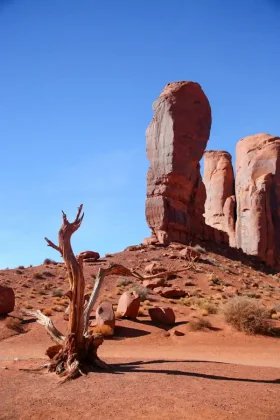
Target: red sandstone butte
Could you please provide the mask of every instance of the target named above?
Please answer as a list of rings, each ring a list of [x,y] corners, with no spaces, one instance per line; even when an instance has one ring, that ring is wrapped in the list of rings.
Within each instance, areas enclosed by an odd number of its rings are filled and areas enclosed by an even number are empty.
[[[146,216],[147,222],[152,231],[152,240],[156,239],[159,243],[166,244],[172,242],[187,243],[191,234],[200,237],[204,237],[205,223],[203,215],[206,196],[205,188],[200,175],[200,162],[208,141],[211,127],[211,110],[209,101],[198,83],[183,81],[168,84],[153,105],[154,116],[146,132],[146,142],[147,156],[150,162],[150,166],[147,175],[147,185]]]
[[[238,142],[236,148],[236,191],[237,211],[236,234],[236,246],[242,249],[245,253],[257,256],[270,265],[274,265],[279,266],[280,260],[280,151],[280,138],[264,133],[246,137]]]
[[[206,224],[216,229],[226,232],[229,237],[229,243],[233,248],[235,245],[235,196],[234,175],[231,155],[225,151],[206,151],[204,154],[204,176],[203,181],[206,187],[205,218]]]

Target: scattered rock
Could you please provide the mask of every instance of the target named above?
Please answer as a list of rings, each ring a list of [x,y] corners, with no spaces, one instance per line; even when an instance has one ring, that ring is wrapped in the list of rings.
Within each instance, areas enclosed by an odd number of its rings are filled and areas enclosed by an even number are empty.
[[[193,260],[193,259],[198,260],[201,258],[201,253],[197,251],[193,248],[189,246],[187,246],[179,252],[180,257],[184,259]]]
[[[125,291],[120,297],[117,309],[117,312],[121,314],[122,317],[128,317],[134,319],[137,317],[140,306],[140,296],[135,292],[137,291]]]
[[[143,282],[143,286],[149,289],[153,289],[152,290],[158,287],[167,286],[166,281],[164,278],[156,278],[152,280],[144,280]]]
[[[1,286],[0,284],[0,315],[4,315],[9,313],[13,311],[14,310],[15,302],[15,296],[14,292],[12,288],[7,286]]]
[[[148,309],[149,314],[151,319],[154,323],[159,323],[169,325],[173,325],[175,322],[175,314],[173,310],[171,308],[167,307],[167,308],[154,307]]]
[[[93,262],[97,261],[100,257],[100,254],[98,252],[90,251],[85,251],[78,254],[77,258],[82,257],[84,261],[85,260],[88,260],[88,262]]]
[[[145,267],[145,272],[148,274],[152,274],[150,275],[161,273],[167,271],[164,267],[160,266],[158,263],[154,262]]]
[[[141,245],[136,245],[128,246],[128,247],[123,250],[125,251],[137,251],[142,249],[143,248],[143,244],[139,244]]]
[[[94,325],[107,325],[111,327],[113,330],[115,327],[115,316],[113,307],[112,303],[104,301],[97,307],[96,312],[96,324]]]
[[[182,289],[176,286],[173,286],[169,287],[159,287],[154,289],[154,292],[164,297],[169,298],[177,298],[184,297],[186,294],[186,292]]]
[[[184,333],[180,331],[175,329],[175,330],[172,331],[172,334],[175,336],[184,336],[185,334]]]

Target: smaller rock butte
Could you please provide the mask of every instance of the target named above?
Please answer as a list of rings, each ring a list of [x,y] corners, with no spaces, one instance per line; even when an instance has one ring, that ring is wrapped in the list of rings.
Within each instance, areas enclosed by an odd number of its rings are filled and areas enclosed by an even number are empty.
[[[204,176],[203,181],[206,188],[205,215],[205,223],[228,234],[230,246],[235,247],[235,194],[234,175],[231,155],[225,151],[206,151],[204,154]]]

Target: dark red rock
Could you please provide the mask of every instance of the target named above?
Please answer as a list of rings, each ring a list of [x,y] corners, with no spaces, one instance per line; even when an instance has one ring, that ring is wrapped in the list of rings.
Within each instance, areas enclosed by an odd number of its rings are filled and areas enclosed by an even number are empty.
[[[167,281],[163,278],[156,278],[152,280],[144,280],[143,282],[143,286],[149,289],[153,289],[152,290],[158,287],[161,287],[167,285],[166,282]]]
[[[155,323],[157,323],[169,325],[173,325],[175,322],[175,314],[173,310],[171,308],[167,307],[168,308],[153,307],[148,310],[151,320]]]
[[[0,284],[0,315],[4,315],[9,313],[13,311],[14,310],[15,302],[15,295],[13,289],[7,286],[1,286]]]

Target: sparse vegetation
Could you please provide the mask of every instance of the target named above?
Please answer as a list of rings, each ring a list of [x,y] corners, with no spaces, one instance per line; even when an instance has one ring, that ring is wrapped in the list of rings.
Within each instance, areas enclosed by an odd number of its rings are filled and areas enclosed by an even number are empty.
[[[57,290],[54,290],[52,295],[54,296],[52,297],[62,297],[63,295],[63,290],[61,289],[56,289]]]
[[[147,288],[139,284],[134,284],[131,290],[135,291],[140,297],[140,299],[143,303],[147,299],[150,293],[150,290]]]
[[[50,271],[44,271],[42,274],[43,276],[48,277],[55,277],[55,275]]]
[[[50,265],[51,264],[56,265],[57,263],[57,262],[49,258],[46,258],[44,261],[44,265]]]
[[[43,314],[47,316],[49,316],[53,315],[53,312],[51,308],[44,308],[42,311]]]
[[[214,304],[210,302],[205,299],[202,299],[198,301],[197,304],[202,311],[204,310],[207,311],[208,314],[217,314],[218,310],[215,304]]]
[[[122,280],[121,278],[117,284],[118,287],[123,287],[127,286],[132,283],[132,281],[126,278],[122,278]]]
[[[197,244],[198,245],[196,245],[193,247],[194,249],[195,250],[201,253],[201,254],[205,254],[207,253],[206,249]]]
[[[105,337],[112,336],[114,333],[114,331],[110,326],[106,325],[101,325],[93,327],[93,330],[95,334],[101,334]]]
[[[261,303],[250,298],[242,297],[235,297],[227,302],[224,307],[224,314],[226,322],[231,325],[238,330],[244,332],[248,334],[268,334],[271,330],[271,326],[267,318],[269,318],[269,314],[268,311]]]
[[[37,272],[36,271],[33,275],[33,279],[39,279],[37,280],[42,279],[44,278],[41,273]]]
[[[211,323],[207,320],[203,318],[194,318],[196,319],[192,319],[189,323],[189,326],[191,330],[192,331],[196,331],[208,329],[211,329],[212,327]]]
[[[14,272],[19,275],[23,274],[23,271],[19,269],[18,269]]]
[[[16,318],[12,318],[10,317],[6,320],[5,324],[7,328],[15,331],[19,334],[20,333],[24,333],[25,331],[23,325],[21,323],[20,319]]]
[[[19,268],[17,269],[24,270],[25,268],[25,266],[21,265],[17,267]]]

